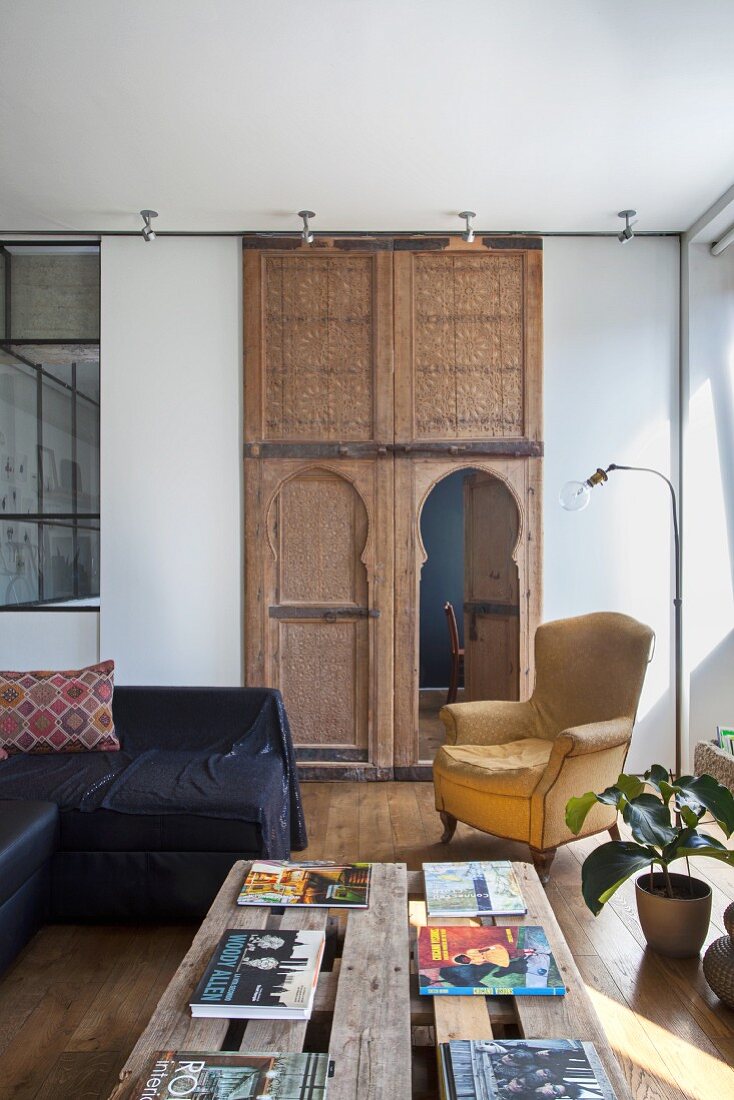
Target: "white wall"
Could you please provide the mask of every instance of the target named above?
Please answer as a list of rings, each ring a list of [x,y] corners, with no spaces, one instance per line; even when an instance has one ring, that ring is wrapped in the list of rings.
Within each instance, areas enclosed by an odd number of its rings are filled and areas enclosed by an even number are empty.
[[[150,245],[138,239],[107,238],[102,244],[102,570],[100,656],[116,658],[119,683],[240,683],[242,663],[241,324],[240,244],[236,239],[159,239]],[[678,241],[638,238],[625,248],[609,239],[550,238],[545,241],[545,618],[555,618],[599,609],[622,610],[652,624],[659,639],[643,697],[630,765],[641,770],[652,762],[673,762],[673,716],[671,632],[672,570],[667,489],[650,477],[620,473],[595,495],[587,512],[563,513],[556,501],[561,484],[613,461],[649,465],[670,472],[677,404]],[[26,630],[39,633],[41,616],[28,615]]]
[[[673,567],[668,487],[651,475],[617,472],[605,486],[595,489],[587,511],[569,514],[558,505],[558,491],[567,480],[583,480],[598,467],[615,463],[650,466],[675,479],[674,459],[677,424],[678,286],[678,240],[637,238],[624,247],[612,238],[547,238],[544,245],[545,406],[544,535],[544,618],[551,619],[598,610],[622,611],[650,624],[656,632],[656,651],[648,672],[628,765],[642,771],[652,763],[674,763],[674,716],[672,622]]]
[[[99,616],[97,612],[40,612],[3,612],[0,616],[0,668],[20,671],[30,669],[77,669],[96,662],[99,658],[98,638]]]
[[[105,238],[102,244],[101,389],[101,654],[116,659],[118,683],[237,684],[242,682],[241,347],[241,247],[238,239],[159,239],[148,244],[140,238]]]
[[[685,446],[684,606],[687,663],[690,675],[690,744],[715,737],[717,724],[734,726],[734,483],[731,476],[734,469],[734,246],[718,257],[711,256],[707,242],[689,245],[689,407]]]

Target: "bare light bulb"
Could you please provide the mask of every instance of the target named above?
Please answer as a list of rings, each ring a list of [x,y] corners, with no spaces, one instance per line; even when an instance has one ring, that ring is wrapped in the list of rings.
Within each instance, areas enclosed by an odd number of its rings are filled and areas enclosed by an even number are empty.
[[[559,501],[562,507],[568,511],[580,511],[587,507],[590,501],[591,495],[591,487],[588,482],[569,481],[562,488],[559,495]]]

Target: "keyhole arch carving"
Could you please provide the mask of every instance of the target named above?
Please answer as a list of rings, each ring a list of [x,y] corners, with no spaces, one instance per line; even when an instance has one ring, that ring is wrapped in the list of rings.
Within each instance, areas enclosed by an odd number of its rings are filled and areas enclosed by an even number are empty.
[[[511,481],[499,470],[491,464],[477,461],[458,465],[443,471],[433,478],[420,497],[415,517],[416,529],[417,569],[419,578],[428,556],[422,536],[421,522],[424,507],[433,490],[444,480],[458,472],[470,473],[479,472],[487,474],[501,483],[513,501],[518,521],[518,528],[511,555],[513,563],[519,567],[518,556],[526,524],[525,511],[520,497]]]

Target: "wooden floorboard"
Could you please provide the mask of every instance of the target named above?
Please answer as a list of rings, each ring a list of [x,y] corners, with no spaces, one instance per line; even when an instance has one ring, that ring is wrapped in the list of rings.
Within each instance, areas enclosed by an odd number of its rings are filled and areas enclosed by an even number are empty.
[[[37,935],[0,981],[0,1100],[104,1100],[173,973],[189,947],[194,930],[191,926],[47,926]],[[703,980],[700,960],[664,960],[646,950],[635,909],[633,885],[625,886],[596,919],[584,905],[580,891],[580,862],[603,838],[576,842],[557,853],[547,894],[636,1100],[721,1100],[734,1094],[734,1012],[722,1006]],[[439,844],[442,827],[434,808],[431,784],[340,783],[304,783],[303,794],[310,844],[300,858],[405,862],[410,870],[419,870],[423,861],[505,858],[529,861],[528,849],[522,845],[491,838],[460,824],[449,847]],[[712,884],[714,898],[710,940],[721,934],[723,910],[734,896],[734,872],[711,861],[699,861],[695,871]]]

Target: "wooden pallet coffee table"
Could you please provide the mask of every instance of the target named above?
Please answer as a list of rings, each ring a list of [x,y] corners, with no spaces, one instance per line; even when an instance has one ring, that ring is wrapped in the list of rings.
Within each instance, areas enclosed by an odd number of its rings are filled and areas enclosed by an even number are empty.
[[[410,925],[426,923],[422,872],[407,872],[404,864],[374,864],[370,907],[366,910],[291,909],[279,916],[266,907],[238,907],[236,899],[249,863],[235,863],[188,951],[126,1063],[110,1100],[131,1100],[154,1053],[165,1049],[194,1050],[299,1051],[313,1048],[306,1035],[318,1039],[318,1049],[327,1049],[336,1066],[328,1091],[329,1100],[407,1100],[411,1095],[411,1067],[421,1047],[454,1039],[485,1039],[495,1037],[576,1038],[594,1042],[619,1100],[630,1100],[629,1089],[533,867],[524,863],[514,863],[529,910],[526,918],[502,918],[503,923],[543,925],[568,991],[565,997],[428,997],[418,995],[413,951],[415,937]],[[231,928],[283,928],[326,929],[327,948],[310,1023],[264,1020],[241,1022],[192,1018],[187,1003],[224,929]],[[447,924],[476,922],[451,920],[432,922]]]

